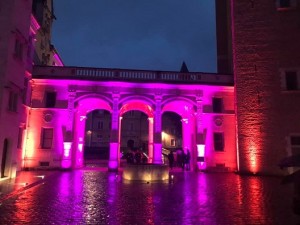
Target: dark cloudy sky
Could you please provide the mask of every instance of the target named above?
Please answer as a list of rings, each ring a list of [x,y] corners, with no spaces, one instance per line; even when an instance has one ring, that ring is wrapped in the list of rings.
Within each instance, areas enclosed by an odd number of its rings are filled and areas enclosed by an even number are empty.
[[[67,66],[81,66],[107,68],[119,68],[178,71],[183,61],[185,61],[190,71],[216,72],[216,49],[214,0],[54,0],[54,11],[57,18],[54,22],[52,41]]]

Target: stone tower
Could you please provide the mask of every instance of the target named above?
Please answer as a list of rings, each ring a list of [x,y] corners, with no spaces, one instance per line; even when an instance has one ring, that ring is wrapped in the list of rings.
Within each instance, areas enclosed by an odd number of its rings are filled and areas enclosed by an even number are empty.
[[[282,172],[277,165],[282,158],[300,152],[300,28],[300,0],[294,0],[258,1],[252,0],[231,0],[233,54],[235,85],[238,147],[239,167],[240,172],[268,174],[281,174]]]

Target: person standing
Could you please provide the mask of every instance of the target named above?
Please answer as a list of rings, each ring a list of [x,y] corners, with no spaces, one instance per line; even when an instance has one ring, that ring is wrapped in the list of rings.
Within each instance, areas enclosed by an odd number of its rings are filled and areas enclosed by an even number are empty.
[[[185,158],[186,163],[185,161],[186,165],[186,170],[190,170],[190,159],[191,155],[190,157],[190,152],[188,149],[185,157],[186,159]]]
[[[170,169],[174,168],[173,167],[174,161],[174,157],[172,149],[168,155],[169,165]]]

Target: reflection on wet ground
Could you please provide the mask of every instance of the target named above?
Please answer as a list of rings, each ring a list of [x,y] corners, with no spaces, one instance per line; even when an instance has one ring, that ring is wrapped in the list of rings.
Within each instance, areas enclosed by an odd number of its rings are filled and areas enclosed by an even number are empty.
[[[223,173],[211,174],[188,172],[173,172],[174,178],[166,182],[159,183],[127,182],[123,181],[120,174],[94,170],[75,170],[77,171],[62,172],[50,177],[41,183],[21,193],[3,201],[0,207],[0,218],[1,224],[112,224],[117,225],[132,224],[196,224],[221,225],[226,224],[230,225],[249,224],[299,224],[299,217],[293,214],[291,207],[293,194],[291,185],[280,185],[281,178],[273,177],[257,177]]]

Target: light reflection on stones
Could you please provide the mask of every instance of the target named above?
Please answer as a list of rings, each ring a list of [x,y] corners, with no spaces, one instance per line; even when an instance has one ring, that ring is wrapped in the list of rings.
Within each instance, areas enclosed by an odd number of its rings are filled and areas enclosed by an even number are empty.
[[[140,182],[123,182],[120,174],[100,171],[77,171],[64,172],[45,180],[45,184],[34,187],[19,195],[4,201],[0,207],[0,220],[2,224],[114,224],[168,224],[216,224],[220,225],[227,224],[279,224],[297,224],[299,218],[292,213],[291,205],[293,192],[292,187],[280,185],[281,179],[276,177],[262,177],[240,176],[233,174],[210,174],[187,172],[179,172],[173,173],[174,179],[167,182],[144,183]]]

